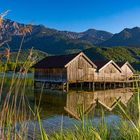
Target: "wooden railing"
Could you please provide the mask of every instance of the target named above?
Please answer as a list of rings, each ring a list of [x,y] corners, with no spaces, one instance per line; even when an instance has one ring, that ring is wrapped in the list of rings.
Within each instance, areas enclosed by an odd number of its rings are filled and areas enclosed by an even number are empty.
[[[94,80],[94,74],[86,74],[77,79],[77,81],[88,81],[93,82]]]
[[[127,76],[122,75],[119,77],[113,76],[115,77],[110,76],[106,77],[107,76],[96,76],[93,74],[86,74],[81,77],[76,80],[78,81],[82,81],[80,82],[84,81],[97,82],[109,82],[124,81],[129,81],[130,77],[125,77]]]
[[[117,77],[118,76],[111,77],[113,76],[103,76],[92,74],[84,74],[83,76],[79,77],[77,77],[76,81],[79,82],[118,82],[129,81],[136,80],[140,80],[140,76],[139,75],[135,75],[130,77],[130,76],[121,75]],[[35,80],[38,81],[54,82],[67,82],[67,77],[59,74],[60,75],[44,75],[39,74],[35,75]]]
[[[128,78],[116,77],[105,77],[97,76],[99,77],[95,77],[94,80],[95,81],[113,81],[111,82],[120,81],[126,81],[127,79]]]

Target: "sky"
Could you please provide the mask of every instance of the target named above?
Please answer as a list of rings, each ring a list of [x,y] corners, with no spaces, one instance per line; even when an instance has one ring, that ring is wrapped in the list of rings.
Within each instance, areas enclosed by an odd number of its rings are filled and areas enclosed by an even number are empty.
[[[105,30],[113,33],[117,33],[124,29],[125,28],[131,28],[136,26],[140,26],[140,0],[0,0],[0,13],[6,10],[10,10],[9,14],[7,16],[9,19],[24,23],[41,24],[42,24],[48,27],[63,30],[81,32],[86,30],[90,28],[92,28],[100,30]]]

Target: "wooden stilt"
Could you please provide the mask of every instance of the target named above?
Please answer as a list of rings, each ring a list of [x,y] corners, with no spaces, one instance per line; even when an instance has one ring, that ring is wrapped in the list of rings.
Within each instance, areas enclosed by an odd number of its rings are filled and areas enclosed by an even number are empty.
[[[91,83],[89,81],[89,92],[91,89]]]
[[[123,81],[123,88],[125,88],[125,83]]]
[[[67,92],[69,92],[69,83],[67,81]]]
[[[114,81],[114,90],[116,87],[116,83]]]
[[[82,92],[83,85],[82,81],[81,84],[81,90]]]
[[[92,86],[92,91],[96,90],[95,89],[95,83],[93,81]]]
[[[112,87],[112,83],[110,81],[110,90]]]
[[[121,83],[119,83],[119,87],[121,87]]]
[[[106,85],[104,81],[104,91],[106,89]]]
[[[76,92],[78,92],[78,82],[76,82]]]
[[[102,85],[103,84],[99,83],[99,89],[102,89]]]

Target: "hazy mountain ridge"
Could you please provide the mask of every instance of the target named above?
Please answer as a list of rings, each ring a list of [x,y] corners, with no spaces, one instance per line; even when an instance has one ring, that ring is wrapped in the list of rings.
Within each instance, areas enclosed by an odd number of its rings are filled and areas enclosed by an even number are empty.
[[[138,47],[140,47],[140,29],[139,27],[135,27],[131,29],[127,28],[124,29],[124,30],[119,33],[115,34],[109,39],[105,41],[100,44],[102,46],[109,46],[107,47],[116,46],[128,46],[135,47],[133,46]]]
[[[112,36],[112,34],[108,32],[104,31],[99,31],[94,29],[90,29],[84,32],[79,33],[66,31],[60,31],[55,29],[51,29],[46,27],[42,25],[33,25],[32,27],[32,31],[30,35],[28,34],[25,38],[23,46],[23,49],[27,49],[33,47],[36,49],[47,52],[47,53],[54,54],[66,53],[72,51],[78,51],[94,47],[95,44],[100,43],[106,40]],[[5,20],[4,23],[5,26],[4,26],[6,30],[3,30],[0,34],[0,40],[2,43],[4,39],[5,41],[5,36],[7,36],[7,41],[11,40],[12,41],[8,42],[11,47],[11,49],[18,49],[21,39],[21,35],[18,31],[17,25],[19,27],[21,27],[25,25],[23,24],[17,23],[13,21],[9,20]]]
[[[97,45],[111,38],[113,35],[112,33],[104,31],[92,29],[88,29],[87,31],[83,32],[83,35],[81,32],[81,37],[80,38],[81,40],[85,40],[90,42],[95,45]]]
[[[49,28],[42,25],[33,25],[32,27],[32,31],[30,35],[28,34],[24,40],[23,49],[27,49],[33,47],[36,49],[47,52],[48,53],[55,54],[66,53],[71,51],[69,50],[75,51],[73,50],[78,51],[89,48],[93,48],[95,45],[98,46],[106,46],[110,47],[115,46],[128,46],[139,47],[140,45],[140,29],[139,27],[135,27],[131,29],[127,28],[126,28],[122,31],[119,33],[113,35],[112,33],[104,31],[92,29],[88,29],[87,31],[76,33],[78,32],[61,31],[54,29]],[[11,49],[18,49],[20,43],[21,37],[21,35],[17,28],[24,26],[25,24],[18,23],[8,19],[5,19],[3,23],[4,29],[1,28],[0,33],[0,42],[1,44],[4,40],[8,40],[11,47]]]
[[[114,35],[110,33],[105,31],[101,31],[93,29],[90,29],[84,32],[79,33],[66,31],[60,31],[55,29],[51,29],[46,27],[42,25],[33,25],[31,34],[28,34],[25,38],[22,48],[24,50],[26,50],[32,47],[34,47],[35,50],[39,50],[47,53],[48,54],[54,54],[54,55],[70,53],[75,53],[80,51],[84,51],[90,58],[96,60],[100,60],[111,59],[115,61],[130,61],[128,62],[139,64],[137,65],[139,68],[140,56],[140,48],[138,48],[140,45],[140,28],[136,27],[131,29],[127,28],[122,31],[119,33]],[[18,50],[22,37],[18,30],[19,29],[15,26],[21,27],[25,25],[23,24],[17,23],[13,21],[9,20],[4,21],[4,26],[7,26],[6,30],[2,30],[0,33],[0,41],[2,42],[5,38],[9,41],[8,43],[12,51],[13,50]],[[40,57],[45,55],[43,53],[39,53]],[[123,46],[128,46],[126,47],[119,47],[120,45]],[[107,47],[101,47],[102,46],[109,46]],[[112,46],[118,46],[116,47],[111,48],[113,47]],[[96,47],[96,46],[100,46],[100,47]]]

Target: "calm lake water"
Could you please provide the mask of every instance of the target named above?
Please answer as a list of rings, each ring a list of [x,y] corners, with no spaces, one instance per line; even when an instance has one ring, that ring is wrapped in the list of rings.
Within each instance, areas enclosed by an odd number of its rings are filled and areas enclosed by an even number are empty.
[[[96,126],[102,119],[104,117],[106,123],[111,127],[115,125],[119,124],[120,120],[123,117],[120,115],[121,111],[117,104],[117,102],[119,102],[125,110],[129,111],[130,115],[133,116],[134,119],[137,118],[136,97],[137,96],[134,92],[134,90],[130,88],[126,88],[122,89],[121,88],[119,89],[114,89],[90,92],[83,91],[79,92],[75,91],[71,91],[67,94],[60,91],[56,91],[52,90],[49,91],[44,89],[42,93],[42,98],[40,107],[41,109],[40,115],[42,120],[43,126],[47,133],[52,133],[55,131],[60,131],[60,127],[62,126],[62,121],[63,123],[63,128],[65,129],[73,127],[76,123],[80,123],[80,113],[82,110],[84,114],[87,114],[92,123]],[[26,94],[29,101],[32,106],[34,106],[35,100],[39,99],[41,95],[41,91],[33,88],[33,79],[32,81],[33,75],[29,73],[28,78],[29,78],[28,85],[26,88]],[[26,123],[28,123],[29,128],[29,132],[32,132],[33,127],[36,126],[37,131],[39,131],[39,126],[37,121],[30,120],[29,122],[27,119]],[[7,74],[8,80],[7,84],[12,74]],[[9,86],[5,86],[7,90],[7,88]],[[21,85],[21,91],[23,87]],[[1,78],[2,74],[0,74]],[[122,119],[126,120],[125,118]]]
[[[126,89],[118,89],[99,91],[89,92],[81,91],[83,92],[71,91],[67,94],[62,94],[61,92],[59,93],[55,91],[43,91],[42,95],[41,108],[41,116],[43,123],[43,125],[46,131],[52,133],[50,132],[59,131],[60,129],[62,121],[63,123],[63,128],[67,129],[65,128],[73,127],[75,123],[80,123],[80,111],[83,110],[84,114],[87,114],[89,118],[93,123],[95,125],[96,125],[101,121],[103,116],[103,111],[104,113],[104,118],[107,124],[110,126],[118,124],[121,118],[119,114],[120,110],[117,105],[117,101],[118,102],[127,110],[131,111],[133,107],[135,107],[133,104],[135,96],[133,90],[129,88],[124,88]],[[40,98],[40,93],[37,89],[35,92],[36,99]]]

